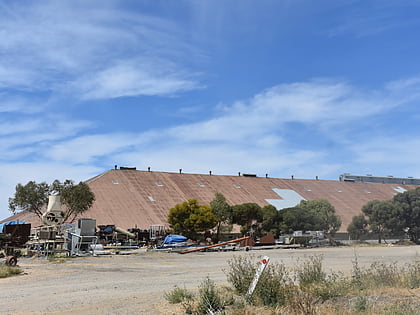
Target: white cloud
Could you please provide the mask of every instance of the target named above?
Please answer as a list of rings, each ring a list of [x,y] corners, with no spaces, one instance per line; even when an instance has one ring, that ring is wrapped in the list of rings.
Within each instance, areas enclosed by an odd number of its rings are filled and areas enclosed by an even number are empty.
[[[0,93],[0,113],[13,113],[32,114],[41,112],[44,110],[44,106],[39,103],[34,97],[29,100],[27,98],[20,96],[12,96],[6,93]]]
[[[82,98],[113,98],[123,96],[148,95],[166,95],[198,88],[196,78],[192,78],[187,69],[188,57],[198,52],[182,38],[186,38],[184,31],[170,21],[121,9],[116,1],[105,3],[101,1],[86,3],[45,1],[31,3],[24,6],[13,3],[3,4],[0,13],[0,52],[2,56],[0,63],[0,88],[10,88],[31,91],[51,91],[61,94],[82,92]],[[139,64],[138,60],[142,60],[144,64]],[[177,67],[172,66],[176,61]],[[76,91],[70,89],[77,87]]]
[[[68,141],[63,141],[54,145],[45,151],[45,157],[57,161],[64,161],[62,162],[70,161],[75,164],[80,164],[78,163],[86,164],[94,161],[95,158],[106,155],[111,155],[122,150],[128,149],[133,145],[138,143],[137,137],[132,134],[124,134],[87,135],[78,137]]]
[[[0,150],[2,153],[0,160],[7,161],[14,159],[30,156],[34,159],[40,156],[43,156],[45,151],[49,150],[51,146],[55,143],[66,140],[77,135],[83,131],[85,131],[92,127],[92,122],[81,120],[74,120],[70,121],[64,117],[46,113],[32,113],[29,115],[23,115],[18,118],[14,117],[13,120],[5,119],[0,120]]]
[[[125,96],[132,96],[145,95],[149,96],[158,95],[166,95],[198,88],[198,84],[191,79],[186,75],[182,74],[182,71],[162,60],[147,59],[149,60],[135,60],[119,62],[115,65],[88,76],[80,80],[75,81],[72,85],[81,92],[81,99],[98,99],[115,98]]]
[[[186,160],[193,159],[192,153],[185,155],[185,150],[191,147],[201,152],[207,152],[206,148],[210,148],[217,156],[239,152],[241,156],[248,155],[257,158],[253,152],[264,152],[271,157],[278,155],[290,157],[289,164],[299,159],[295,154],[301,152],[300,159],[306,163],[315,156],[323,158],[322,154],[307,149],[305,145],[292,143],[284,135],[290,123],[297,123],[303,126],[311,125],[328,141],[337,141],[344,145],[348,142],[347,137],[352,137],[353,129],[348,127],[374,116],[391,110],[395,107],[406,105],[401,100],[400,94],[404,94],[403,88],[392,94],[386,89],[380,91],[366,92],[342,82],[316,80],[309,82],[280,85],[267,90],[246,101],[237,102],[223,109],[218,117],[194,123],[140,133],[95,134],[59,140],[55,138],[56,143],[45,151],[45,155],[55,160],[62,161],[68,158],[78,163],[88,163],[107,156],[121,153],[125,156],[134,155],[138,161],[141,155],[149,154],[156,157],[152,152],[160,152],[164,146],[163,157],[181,155]],[[226,163],[226,158],[219,159]]]
[[[417,87],[418,79],[412,78],[410,84],[397,82],[375,91],[365,91],[342,81],[322,80],[279,85],[266,90],[249,99],[236,102],[221,109],[216,117],[193,123],[154,130],[131,132],[87,133],[92,124],[86,121],[68,121],[62,116],[38,116],[31,122],[27,116],[23,121],[27,127],[10,125],[10,133],[0,138],[0,149],[4,152],[2,168],[21,166],[7,160],[29,155],[36,168],[40,165],[45,174],[30,169],[31,164],[27,163],[22,172],[28,172],[24,178],[58,177],[60,167],[68,169],[68,177],[72,178],[73,169],[83,180],[93,175],[92,170],[100,172],[98,168],[87,165],[132,165],[146,169],[149,165],[155,170],[177,171],[180,167],[186,172],[207,173],[210,169],[216,174],[235,174],[240,171],[256,173],[263,177],[266,172],[271,176],[288,177],[293,174],[297,178],[334,178],[350,168],[368,170],[371,174],[376,167],[392,170],[417,169],[418,141],[409,137],[380,137],[374,134],[369,138],[354,136],[360,131],[359,126],[401,107],[412,108],[416,103],[415,97],[403,97]],[[289,136],[300,132],[299,128],[309,128],[317,132],[316,136],[304,134],[308,140],[295,142]],[[334,142],[333,146],[316,146],[311,141]],[[9,177],[8,182],[22,181],[21,176]]]
[[[410,165],[410,167],[416,166],[418,163],[418,157],[420,154],[420,140],[416,138],[413,138],[409,135],[403,135],[399,136],[389,137],[379,136],[368,140],[361,144],[355,145],[352,147],[359,163],[364,164],[371,164],[375,163],[393,165],[398,165],[403,164]]]

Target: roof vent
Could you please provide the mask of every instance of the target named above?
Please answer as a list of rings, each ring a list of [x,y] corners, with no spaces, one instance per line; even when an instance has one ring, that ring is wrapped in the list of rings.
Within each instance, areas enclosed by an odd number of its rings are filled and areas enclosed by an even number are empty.
[[[257,177],[257,175],[255,174],[245,174],[245,173],[241,176],[248,177]]]
[[[123,170],[136,170],[136,167],[124,167],[122,166],[118,169]]]

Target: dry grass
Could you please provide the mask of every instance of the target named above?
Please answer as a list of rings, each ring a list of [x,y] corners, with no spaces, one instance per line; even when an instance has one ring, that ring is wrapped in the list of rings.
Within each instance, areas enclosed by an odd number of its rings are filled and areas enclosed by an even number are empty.
[[[4,278],[20,274],[24,271],[19,267],[11,267],[4,264],[0,263],[0,278]]]
[[[245,293],[250,283],[256,267],[252,257],[235,258],[228,263],[230,268],[227,272],[228,280],[233,285],[233,291],[236,295],[231,298],[228,303],[223,304],[224,314],[278,314],[301,315],[355,314],[414,315],[420,314],[420,262],[416,257],[415,261],[402,266],[392,263],[388,264],[375,262],[366,268],[360,268],[356,257],[353,263],[352,277],[348,277],[341,273],[324,273],[322,266],[322,256],[312,256],[301,262],[293,271],[293,275],[288,273],[283,263],[269,266],[261,278],[251,299],[245,302]],[[212,298],[217,300],[222,298],[218,290],[213,287]],[[206,314],[205,307],[198,310],[189,309],[191,314]]]

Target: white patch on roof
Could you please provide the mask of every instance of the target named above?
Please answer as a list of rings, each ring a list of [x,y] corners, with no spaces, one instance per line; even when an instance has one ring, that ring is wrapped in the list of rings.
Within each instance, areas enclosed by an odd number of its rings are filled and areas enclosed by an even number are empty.
[[[148,196],[148,199],[151,201],[155,201],[155,200],[152,196]]]
[[[304,198],[294,190],[273,188],[272,190],[279,195],[282,199],[265,199],[268,203],[276,207],[277,210],[279,210],[287,208],[294,207],[299,204],[302,200],[307,200]]]
[[[398,186],[395,188],[393,188],[396,192],[401,193],[403,193],[407,191],[405,188]]]

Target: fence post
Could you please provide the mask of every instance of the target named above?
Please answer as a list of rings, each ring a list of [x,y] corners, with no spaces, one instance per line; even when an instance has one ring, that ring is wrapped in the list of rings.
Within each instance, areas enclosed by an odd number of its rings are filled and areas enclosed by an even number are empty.
[[[253,280],[250,285],[250,286],[246,295],[246,299],[249,300],[251,297],[260,278],[268,263],[270,258],[268,256],[264,256],[261,260],[260,263]]]

